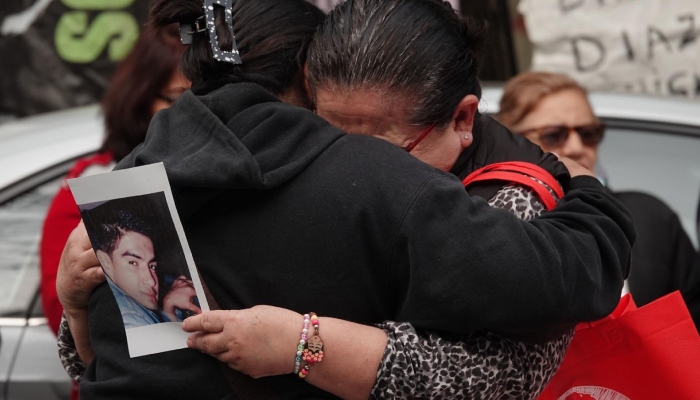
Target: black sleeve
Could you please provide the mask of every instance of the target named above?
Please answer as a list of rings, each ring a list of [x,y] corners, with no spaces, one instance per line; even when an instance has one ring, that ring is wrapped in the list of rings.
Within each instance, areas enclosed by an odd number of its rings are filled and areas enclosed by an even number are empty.
[[[391,278],[398,305],[397,321],[411,321],[415,326],[458,332],[468,332],[480,329],[518,328],[550,324],[596,320],[609,314],[618,303],[624,279],[629,271],[630,250],[636,235],[631,215],[594,177],[578,177],[571,180],[571,189],[555,209],[532,221],[523,222],[505,210],[491,209],[485,201],[470,197],[447,177],[428,180],[407,210],[402,225],[394,241]],[[420,232],[410,227],[421,227]]]
[[[684,229],[677,215],[672,212],[672,217],[669,223],[669,228],[668,243],[671,248],[671,266],[674,281],[671,288],[679,288],[696,326],[700,331],[700,254],[695,249],[690,239]]]

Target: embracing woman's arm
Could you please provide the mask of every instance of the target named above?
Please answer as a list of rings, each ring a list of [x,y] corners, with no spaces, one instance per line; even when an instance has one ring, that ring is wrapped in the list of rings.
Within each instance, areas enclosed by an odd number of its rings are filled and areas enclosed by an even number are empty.
[[[416,396],[431,398],[450,398],[458,395],[470,398],[536,398],[559,366],[573,334],[571,329],[546,343],[536,344],[514,341],[494,333],[481,331],[464,336],[450,336],[417,330],[409,323],[384,322],[380,329],[331,318],[319,317],[319,330],[323,343],[324,358],[322,362],[314,364],[306,378],[308,383],[346,399],[388,398],[410,399]],[[302,316],[292,311],[266,306],[258,306],[250,309],[237,311],[216,311],[189,318],[183,324],[183,330],[194,333],[188,342],[189,346],[212,355],[235,369],[255,377],[292,373],[302,327]],[[507,209],[522,219],[530,219],[544,211],[544,206],[532,191],[519,186],[505,186],[488,202],[491,206]]]
[[[287,309],[268,306],[256,306],[245,310],[218,310],[187,318],[183,323],[183,330],[194,333],[188,340],[189,347],[208,353],[237,370],[254,377],[289,374],[293,371],[303,324],[303,316]],[[319,317],[319,335],[322,339],[324,356],[322,361],[314,364],[306,378],[308,383],[346,399],[368,399],[375,383],[377,371],[382,360],[387,343],[386,333],[381,329],[327,317]]]

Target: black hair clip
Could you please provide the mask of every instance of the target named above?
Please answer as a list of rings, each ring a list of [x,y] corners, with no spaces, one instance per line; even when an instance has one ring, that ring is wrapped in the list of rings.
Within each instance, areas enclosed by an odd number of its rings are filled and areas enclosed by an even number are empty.
[[[192,23],[180,23],[179,28],[181,44],[186,45],[190,45],[192,42],[192,38],[193,34],[203,32],[207,30],[206,25],[205,16],[201,16]]]
[[[233,63],[234,64],[242,64],[233,29],[232,5],[234,0],[204,0],[204,9],[207,29],[209,30],[211,48],[214,57],[217,61]],[[216,33],[214,9],[216,5],[224,8],[226,25],[232,39],[232,47],[231,51],[225,51],[220,48],[218,38]]]

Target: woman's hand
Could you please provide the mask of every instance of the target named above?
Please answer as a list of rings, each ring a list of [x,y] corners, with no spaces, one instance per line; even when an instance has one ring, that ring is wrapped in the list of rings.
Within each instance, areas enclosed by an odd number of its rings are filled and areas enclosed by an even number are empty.
[[[571,177],[584,176],[588,176],[595,177],[595,174],[591,171],[579,164],[573,160],[567,157],[561,156],[556,153],[551,153],[558,157],[559,161],[563,163],[568,170]]]
[[[255,378],[266,376],[279,375],[292,373],[304,318],[299,314],[289,310],[270,306],[256,306],[245,310],[212,311],[188,318],[183,323],[183,331],[195,333],[188,338],[188,347],[207,353],[226,363],[232,368]]]
[[[175,312],[176,308],[183,311],[189,311],[195,314],[200,314],[202,310],[192,302],[192,299],[197,296],[192,281],[183,275],[181,275],[175,279],[170,289],[164,297],[163,300],[163,311],[170,320],[174,322],[179,320],[178,319]]]
[[[67,316],[72,316],[86,312],[90,296],[95,287],[105,281],[105,276],[93,250],[82,220],[70,235],[62,254],[58,269],[56,287],[58,296]]]

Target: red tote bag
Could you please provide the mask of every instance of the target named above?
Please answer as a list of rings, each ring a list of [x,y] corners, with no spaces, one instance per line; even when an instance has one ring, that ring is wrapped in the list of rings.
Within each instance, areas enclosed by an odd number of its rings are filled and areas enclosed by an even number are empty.
[[[638,309],[629,294],[622,298],[616,310],[608,317],[600,321],[578,325],[573,340],[561,366],[541,395],[539,400],[619,400],[700,399],[700,337],[679,292],[674,292]]]

